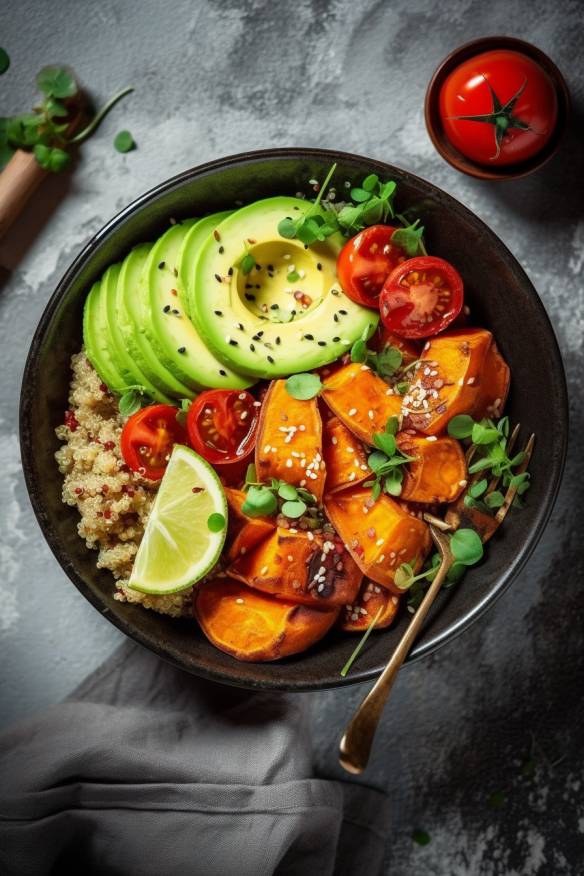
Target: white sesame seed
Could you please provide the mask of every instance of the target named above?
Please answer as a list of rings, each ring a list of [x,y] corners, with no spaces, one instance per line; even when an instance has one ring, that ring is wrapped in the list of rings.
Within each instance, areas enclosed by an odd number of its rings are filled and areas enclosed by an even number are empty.
[[[391,600],[394,605],[398,604],[399,599],[398,598],[397,596],[393,596],[392,595]]]
[[[464,479],[460,481],[459,482],[459,486],[462,488],[466,487],[467,483],[467,481],[468,480]]]
[[[351,481],[355,480],[356,476],[356,474],[355,472],[351,472],[348,479]]]
[[[267,454],[268,453],[269,453],[271,449],[271,445],[267,444],[264,447],[264,448],[263,452]]]
[[[369,419],[373,420],[374,418],[374,411],[370,409],[368,412],[368,415]]]
[[[429,441],[435,441],[437,440],[437,436],[429,435],[431,436],[426,436],[426,440]]]
[[[314,536],[312,532],[311,531],[307,531],[307,537],[309,541],[313,541],[314,540]]]
[[[268,573],[269,569],[270,568],[266,565],[264,566],[263,566],[260,572],[260,575],[264,575]]]
[[[334,435],[331,440],[332,445],[337,445],[338,441],[338,440]]]
[[[242,598],[236,598],[235,602],[238,604],[244,604],[244,599]]]
[[[384,541],[383,537],[376,540],[376,545],[379,546],[383,545]]]
[[[467,380],[467,384],[470,385],[474,384],[475,382],[475,377],[471,377]]]
[[[293,555],[287,555],[287,559],[289,562],[293,562],[294,560],[294,559]]]
[[[285,464],[287,468],[291,468],[293,464],[293,463],[292,459],[287,459]]]
[[[358,412],[356,408],[351,408],[348,413],[349,416],[354,416]]]

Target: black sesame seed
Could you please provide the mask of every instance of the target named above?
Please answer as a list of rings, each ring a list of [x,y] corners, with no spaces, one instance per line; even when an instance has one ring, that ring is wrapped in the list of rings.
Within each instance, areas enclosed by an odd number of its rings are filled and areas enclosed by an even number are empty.
[[[163,309],[164,314],[165,313],[167,313],[171,310],[170,305],[166,305]]]
[[[222,281],[222,279],[220,275],[219,274],[214,274],[215,278],[220,284]]]
[[[277,310],[279,309],[279,305],[277,304],[272,304],[271,306],[270,304],[270,309],[273,310]]]
[[[322,269],[322,265],[319,261],[316,266],[317,268],[317,270],[321,271]]]
[[[226,371],[222,369],[219,369],[219,374],[222,376],[226,376]]]
[[[252,343],[250,343],[250,350],[253,352],[255,352],[255,345]]]
[[[275,341],[276,345],[280,345],[281,341],[280,335],[275,338]]]
[[[222,244],[220,247],[219,245],[218,252],[221,254],[225,253],[224,252],[224,247]],[[224,371],[223,373],[225,373]]]
[[[261,285],[259,284],[255,284],[255,288],[259,290],[260,288],[261,290]]]
[[[259,338],[264,334],[264,330],[260,330],[257,334],[258,338]]]
[[[182,354],[186,353],[186,347],[182,346],[184,347],[179,347],[177,351],[178,353]]]
[[[306,334],[305,333],[304,338],[310,340],[314,340],[314,336],[311,334]]]
[[[173,269],[173,273],[175,277],[178,277],[178,269],[176,267]]]
[[[223,315],[222,311],[218,310],[214,310],[214,314],[220,317],[224,316]]]
[[[238,342],[235,340],[230,338],[229,343],[232,346],[238,346]]]
[[[319,346],[326,346],[327,344],[327,342],[322,340],[317,342]]]
[[[260,271],[262,270],[262,266],[260,264],[256,263],[255,266],[256,270]]]
[[[336,289],[331,289],[331,294],[335,296],[338,296],[340,293],[340,291]]]
[[[228,271],[228,275],[231,276],[233,275],[233,268],[231,267],[229,267]]]
[[[251,301],[255,301],[255,295],[250,293],[245,293],[245,296],[246,300]]]
[[[244,288],[249,289],[253,288],[253,285],[248,283],[246,283]]]
[[[339,318],[337,314],[335,313],[333,316],[334,321],[337,322],[339,321]]]
[[[292,316],[295,316],[297,312],[295,309],[292,309],[290,312]]]
[[[308,245],[306,244],[304,244],[304,249],[308,249]]]
[[[272,264],[268,264],[267,266],[267,270],[271,272],[275,271],[274,270],[274,266]]]
[[[158,265],[158,269],[163,269],[165,266],[165,261],[161,261]]]
[[[173,310],[172,308],[172,313],[175,315],[179,315],[180,311],[178,309],[174,308]]]
[[[342,309],[340,309],[339,312],[339,314],[343,315],[347,315],[348,312],[346,310]]]
[[[244,331],[244,327],[242,323],[237,323],[237,326],[236,326],[240,331]]]
[[[269,342],[264,342],[264,346],[269,349],[273,349],[273,345]]]
[[[339,336],[334,336],[332,340],[334,342],[340,342],[340,340],[341,340]]]
[[[274,364],[275,361],[272,356],[268,355],[267,358],[268,362],[271,362],[269,363]]]

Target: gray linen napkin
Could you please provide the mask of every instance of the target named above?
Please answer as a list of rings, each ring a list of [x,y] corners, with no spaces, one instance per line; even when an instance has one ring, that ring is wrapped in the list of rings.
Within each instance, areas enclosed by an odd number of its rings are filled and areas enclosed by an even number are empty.
[[[7,876],[39,876],[70,873],[157,876],[191,874],[209,876],[313,876],[372,876],[380,872],[389,822],[388,799],[379,792],[356,784],[315,778],[311,767],[305,696],[239,690],[206,682],[178,671],[136,645],[125,643],[64,702],[8,730],[0,739],[0,871]]]

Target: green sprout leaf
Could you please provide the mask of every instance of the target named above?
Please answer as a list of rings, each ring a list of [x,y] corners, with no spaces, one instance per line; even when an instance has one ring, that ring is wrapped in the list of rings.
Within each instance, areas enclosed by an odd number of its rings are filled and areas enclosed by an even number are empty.
[[[71,158],[67,152],[57,147],[52,147],[39,143],[34,146],[33,152],[38,164],[44,169],[56,173],[61,171],[69,165]]]
[[[368,356],[368,351],[366,342],[362,339],[357,339],[354,343],[351,349],[351,361],[355,363],[366,363]]]
[[[0,75],[3,75],[9,69],[10,65],[10,58],[6,50],[0,47]]]
[[[136,148],[136,144],[132,135],[128,130],[122,130],[114,137],[114,148],[121,153],[126,153],[135,149]]]
[[[74,77],[69,71],[62,67],[52,66],[46,66],[37,74],[36,81],[38,87],[47,97],[59,99],[63,99],[73,97],[78,91],[77,84]]]
[[[208,518],[207,523],[208,528],[211,532],[216,533],[221,531],[225,528],[226,524],[226,520],[223,514],[216,512],[211,514]]]
[[[284,515],[289,518],[296,519],[301,517],[306,512],[307,508],[306,504],[303,501],[298,500],[294,501],[285,501],[282,505],[281,510]]]
[[[455,560],[465,566],[472,565],[480,561],[483,556],[484,551],[482,542],[477,532],[472,529],[464,528],[455,531],[450,540],[450,548]]]
[[[152,399],[147,393],[145,387],[138,385],[127,387],[126,392],[120,397],[118,404],[120,414],[124,417],[128,417],[137,412],[142,407],[152,403]]]
[[[278,496],[284,500],[293,501],[297,500],[299,494],[297,489],[293,485],[283,482],[279,485],[278,492]]]
[[[399,418],[396,416],[392,416],[387,419],[385,430],[389,435],[396,435],[399,430]]]
[[[241,270],[244,275],[248,275],[252,270],[255,267],[256,263],[254,256],[250,253],[246,253],[242,258],[240,262]]]
[[[403,361],[403,356],[401,351],[396,347],[387,344],[382,351],[377,355],[376,370],[382,378],[387,378],[392,377],[401,366]]]
[[[450,436],[459,439],[464,439],[470,437],[472,434],[475,423],[472,417],[463,414],[455,416],[449,421],[447,431]]]
[[[391,241],[405,251],[410,258],[420,255],[427,255],[423,241],[424,227],[419,225],[419,220],[415,220],[414,224],[408,224],[401,216],[399,217],[407,227],[396,229],[391,237]]]
[[[276,514],[278,507],[277,499],[271,489],[261,486],[250,486],[247,493],[245,501],[242,506],[243,513],[250,517],[265,516]]]
[[[307,400],[313,398],[319,394],[323,387],[320,377],[316,374],[310,373],[301,373],[292,375],[286,380],[285,387],[289,395],[298,400]]]
[[[424,846],[428,845],[432,841],[430,836],[425,830],[415,829],[412,834],[412,840],[419,845]]]

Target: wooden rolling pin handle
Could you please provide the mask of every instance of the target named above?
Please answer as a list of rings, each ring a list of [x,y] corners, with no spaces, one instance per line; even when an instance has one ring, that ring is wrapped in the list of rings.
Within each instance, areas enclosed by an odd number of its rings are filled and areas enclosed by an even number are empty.
[[[31,196],[48,172],[42,169],[36,160],[33,154],[22,150],[17,150],[0,175],[0,238],[2,238],[23,209]]]

